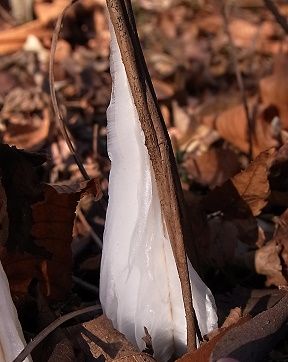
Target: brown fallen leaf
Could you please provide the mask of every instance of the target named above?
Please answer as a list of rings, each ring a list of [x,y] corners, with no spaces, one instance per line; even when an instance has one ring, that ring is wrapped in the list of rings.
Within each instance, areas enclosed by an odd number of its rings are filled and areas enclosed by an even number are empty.
[[[3,144],[0,147],[0,166],[3,186],[5,191],[2,201],[2,206],[5,207],[5,193],[7,201],[7,211],[9,222],[8,235],[5,245],[1,246],[0,257],[10,283],[12,294],[18,296],[25,295],[32,279],[37,278],[40,282],[43,294],[53,299],[62,298],[71,286],[71,251],[70,244],[72,240],[72,234],[76,208],[79,199],[87,193],[92,193],[96,198],[100,197],[100,187],[95,179],[71,186],[40,184],[36,170],[38,166],[42,164],[45,159],[40,155],[19,150],[13,147]],[[4,227],[6,217],[4,212],[3,223]]]
[[[286,81],[288,74],[288,58],[287,54],[277,54],[274,59],[274,68],[273,73],[271,76],[263,78],[260,82],[260,92],[263,104],[268,106],[273,105],[278,108],[281,121],[283,128],[288,129],[288,85]]]
[[[51,4],[49,1],[49,3],[42,1],[35,1],[34,7],[34,11],[36,16],[43,24],[47,24],[52,19],[56,19],[62,10],[69,4],[69,0],[54,0]]]
[[[46,142],[49,134],[50,128],[50,120],[49,113],[48,109],[44,109],[42,113],[42,118],[37,115],[31,116],[31,118],[23,122],[23,116],[10,117],[9,122],[4,133],[3,138],[4,142],[10,145],[14,145],[20,148],[31,151],[40,149],[42,145]]]
[[[206,116],[203,119],[203,123],[217,130],[220,136],[243,152],[248,153],[249,149],[247,119],[243,105],[238,105],[220,113],[218,115]],[[275,116],[279,115],[278,110],[270,106],[259,106],[258,112],[256,118],[252,138],[252,153],[254,158],[260,153],[272,147],[277,147],[281,145],[279,138],[279,132],[275,130],[275,126],[272,121]],[[249,103],[250,109],[253,109],[256,100],[251,100]]]
[[[146,362],[155,361],[153,357],[145,353],[139,351],[127,341],[124,335],[115,329],[113,327],[112,322],[103,315],[82,325],[83,326],[81,334],[86,343],[80,342],[83,347],[89,349],[95,359],[102,358],[107,362],[112,361],[127,361]],[[143,327],[143,337],[146,335]]]
[[[237,307],[232,309],[231,309],[229,314],[225,320],[221,328],[227,328],[234,325],[239,321],[242,316],[242,313],[241,308]]]
[[[188,202],[188,211],[193,234],[193,244],[189,243],[186,247],[189,257],[193,257],[193,248],[198,250],[198,261],[203,271],[207,268],[222,268],[228,265],[236,265],[268,277],[266,285],[286,285],[288,274],[288,250],[286,241],[288,233],[288,218],[285,212],[277,222],[278,227],[273,239],[268,243],[262,229],[257,224],[255,216],[259,215],[265,206],[279,205],[288,207],[287,183],[288,177],[288,143],[276,151],[272,149],[262,153],[243,171],[227,181],[221,186],[217,186],[204,197]],[[275,192],[279,193],[282,204],[273,204],[276,198],[269,198],[270,193],[275,196]]]
[[[187,205],[187,210],[192,230],[192,234],[191,241],[185,246],[190,259],[193,260],[193,249],[197,249],[198,261],[201,271],[205,272],[207,268],[222,268],[227,265],[235,264],[239,264],[238,258],[238,252],[247,248],[245,244],[254,246],[259,237],[259,231],[257,222],[249,207],[241,197],[232,182],[228,180],[221,187],[216,187],[205,196],[196,201],[191,197],[191,201],[187,200],[187,192],[185,197]],[[250,267],[250,258],[247,252],[248,262]],[[252,270],[254,266],[252,259]]]
[[[215,362],[222,358],[230,357],[240,361],[251,362],[263,361],[268,359],[268,354],[278,342],[284,339],[287,331],[288,309],[287,310],[288,294],[287,294],[273,307],[257,315],[253,318],[244,323],[229,330],[218,342],[211,353],[209,361]]]
[[[275,285],[277,286],[282,285],[286,285],[287,283],[282,273],[282,267],[280,257],[281,250],[281,246],[277,244],[275,240],[272,240],[256,251],[255,256],[255,268],[257,273],[263,275],[267,276],[266,285],[269,286]]]
[[[205,152],[196,155],[192,152],[187,153],[184,157],[184,161],[181,165],[188,177],[190,181],[196,182],[202,185],[208,186],[211,188],[221,185],[228,179],[233,176],[240,171],[240,164],[236,153],[229,149],[225,149],[221,148],[211,147]]]
[[[195,351],[191,353],[189,353],[180,358],[175,361],[180,362],[209,362],[210,360],[210,356],[212,352],[217,344],[217,342],[221,340],[221,338],[232,329],[245,323],[250,319],[250,316],[245,316],[236,321],[235,319],[235,323],[231,324],[227,327],[222,327],[217,330],[216,335],[212,337],[209,341],[205,342]]]
[[[36,36],[40,39],[45,38],[43,37],[51,36],[51,30],[47,28],[45,23],[37,19],[32,21],[25,24],[14,27],[1,32],[0,37],[0,54],[8,54],[16,51],[22,48],[25,42],[28,35],[32,34]]]
[[[79,200],[85,193],[92,193],[95,197],[99,199],[100,193],[100,187],[94,179],[84,183],[69,186],[63,185],[44,185],[44,200],[32,205],[33,219],[33,224],[31,232],[32,236],[40,246],[44,248],[51,256],[49,259],[40,262],[40,266],[42,274],[42,286],[44,289],[44,295],[52,299],[60,299],[64,297],[71,288],[72,280],[71,274],[72,272],[72,257],[71,246],[72,236],[76,207]]]
[[[97,198],[99,195],[99,189],[97,184],[94,179],[81,185],[64,186],[66,185],[44,185],[44,200],[32,205],[32,212],[33,220],[30,232],[31,232],[30,240],[36,242],[37,248],[33,247],[33,251],[34,255],[26,252],[10,251],[6,248],[2,246],[0,249],[0,257],[5,271],[9,280],[11,292],[13,296],[21,297],[25,295],[32,280],[36,278],[39,282],[43,294],[50,299],[61,299],[67,294],[71,287],[72,283],[72,277],[71,273],[72,265],[71,245],[73,226],[75,217],[76,207],[79,200],[86,192],[92,192]],[[38,249],[45,252],[37,254]]]
[[[36,279],[40,280],[40,284],[43,278],[39,266],[39,262],[44,259],[40,257],[37,258],[31,254],[25,253],[15,252],[9,252],[6,247],[0,246],[0,259],[6,274],[9,281],[10,288],[11,294],[14,299],[20,300],[27,292],[29,286],[32,280]]]
[[[269,286],[275,285],[276,286],[286,286],[288,283],[288,209],[276,220],[276,229],[272,240],[267,243],[262,247],[256,251],[255,262],[255,268],[258,273],[267,276],[266,285]]]
[[[249,206],[254,216],[258,215],[267,203],[270,190],[268,178],[269,170],[272,164],[273,159],[275,156],[275,149],[270,149],[263,152],[242,172],[234,176],[231,180],[234,185],[242,198]]]

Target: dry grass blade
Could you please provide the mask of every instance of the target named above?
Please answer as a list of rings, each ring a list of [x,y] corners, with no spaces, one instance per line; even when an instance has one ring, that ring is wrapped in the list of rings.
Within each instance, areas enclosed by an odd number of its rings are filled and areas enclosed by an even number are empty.
[[[72,0],[70,4],[64,8],[62,12],[59,16],[54,30],[52,39],[50,59],[49,66],[49,83],[52,103],[53,107],[60,129],[65,140],[68,146],[71,153],[72,153],[76,163],[81,173],[85,180],[89,180],[90,178],[85,169],[71,141],[67,131],[63,117],[59,109],[57,101],[55,88],[54,83],[54,59],[58,40],[61,29],[63,19],[67,10],[78,0]]]
[[[49,325],[43,330],[30,342],[27,345],[19,355],[15,358],[13,362],[23,362],[31,353],[38,345],[40,343],[51,333],[57,328],[67,321],[76,317],[87,313],[96,312],[101,312],[102,310],[101,306],[100,305],[96,305],[94,306],[90,306],[83,309],[72,312],[60,317]]]
[[[241,72],[239,68],[237,59],[236,54],[236,50],[231,33],[229,29],[229,25],[227,9],[227,5],[222,2],[222,13],[224,21],[224,27],[229,40],[230,50],[231,57],[238,85],[240,91],[243,104],[247,120],[248,129],[247,130],[247,136],[249,147],[248,155],[250,160],[252,160],[253,149],[253,145],[252,136],[253,138],[254,121],[252,117],[250,112],[247,98],[245,93],[245,89]]]
[[[271,12],[275,18],[276,20],[285,32],[287,35],[288,33],[288,23],[286,19],[279,11],[276,4],[275,5],[275,1],[267,0],[263,0],[266,6]]]

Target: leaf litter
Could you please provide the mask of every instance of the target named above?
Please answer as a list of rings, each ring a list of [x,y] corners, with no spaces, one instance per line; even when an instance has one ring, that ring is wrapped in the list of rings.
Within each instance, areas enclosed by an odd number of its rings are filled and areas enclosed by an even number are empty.
[[[233,357],[240,361],[275,360],[275,356],[287,357],[287,348],[281,343],[287,336],[285,307],[288,272],[287,219],[287,162],[287,45],[284,32],[270,12],[261,2],[253,0],[242,1],[232,6],[229,27],[235,45],[237,62],[242,73],[249,109],[255,114],[250,146],[247,134],[247,121],[228,49],[231,45],[223,28],[224,21],[217,3],[212,1],[141,1],[134,3],[137,23],[146,58],[173,145],[184,190],[191,230],[191,239],[186,247],[193,264],[215,295],[220,321],[226,318],[232,309],[232,321],[226,323],[191,356],[184,356],[182,360],[216,361],[223,357]],[[16,25],[6,17],[0,35],[0,132],[2,140],[0,152],[1,186],[1,241],[0,258],[9,279],[10,286],[27,339],[33,337],[58,316],[96,302],[98,295],[101,251],[94,238],[102,239],[105,219],[109,166],[106,148],[106,109],[110,99],[111,83],[109,72],[109,37],[103,1],[79,1],[67,14],[55,58],[55,85],[61,109],[67,121],[69,135],[91,178],[98,181],[80,185],[81,176],[65,144],[53,117],[48,86],[48,56],[55,19],[68,1],[63,0],[43,1],[34,2],[34,20]],[[105,360],[153,360],[151,356],[136,350],[102,317],[95,319],[90,314],[83,325],[82,317],[59,329],[64,332],[55,343],[45,339],[37,359],[43,361],[83,360],[90,358]],[[53,316],[41,325],[40,311],[45,303]],[[259,314],[254,314],[246,308],[252,300],[264,306]],[[288,6],[280,0],[277,4],[284,17],[288,14]],[[61,358],[67,332],[69,337],[66,357]],[[13,18],[14,14],[7,5],[2,8]],[[281,288],[278,300],[270,297]],[[50,346],[50,356],[43,353],[45,346]],[[250,163],[248,152],[251,145],[253,159]],[[39,294],[32,292],[36,280]],[[102,194],[102,201],[95,201]]]

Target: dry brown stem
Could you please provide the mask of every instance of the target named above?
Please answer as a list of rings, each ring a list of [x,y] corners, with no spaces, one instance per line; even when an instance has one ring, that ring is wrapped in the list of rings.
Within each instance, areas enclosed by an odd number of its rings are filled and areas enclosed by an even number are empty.
[[[263,0],[266,6],[270,11],[273,15],[278,23],[282,28],[285,32],[287,35],[288,33],[288,23],[286,19],[279,11],[276,4],[275,5],[275,1],[269,0]]]
[[[115,31],[121,54],[139,118],[145,137],[145,142],[153,168],[160,198],[162,212],[164,217],[171,243],[179,275],[181,285],[187,324],[187,342],[189,351],[196,349],[196,335],[195,330],[196,319],[192,301],[192,296],[188,271],[184,242],[187,237],[185,222],[185,214],[182,191],[170,140],[160,111],[146,65],[136,30],[129,0],[107,0],[108,9],[113,26]]]
[[[100,313],[102,310],[100,305],[93,305],[95,306],[90,306],[67,314],[60,317],[54,321],[50,324],[37,335],[34,339],[29,342],[19,355],[15,358],[13,362],[23,362],[38,345],[51,333],[57,328],[67,321],[72,319],[78,316],[88,313]]]
[[[236,77],[238,86],[241,94],[242,101],[246,116],[247,120],[247,137],[249,146],[248,155],[250,160],[252,160],[253,150],[253,142],[254,124],[254,120],[251,113],[249,109],[248,100],[246,95],[245,90],[242,74],[239,68],[237,59],[236,50],[232,36],[229,28],[229,24],[227,10],[227,6],[223,0],[222,4],[222,14],[224,22],[224,26],[226,34],[227,34],[230,47],[230,53],[232,62]]]
[[[59,16],[53,33],[51,48],[49,67],[49,82],[51,98],[52,103],[56,118],[58,122],[59,127],[64,138],[67,144],[69,149],[72,154],[79,169],[82,175],[85,180],[91,180],[85,169],[71,141],[66,127],[64,119],[62,115],[58,106],[55,89],[54,82],[54,59],[58,40],[61,29],[63,19],[67,10],[68,10],[70,6],[74,4],[78,0],[71,0],[70,4],[65,7],[62,12]]]

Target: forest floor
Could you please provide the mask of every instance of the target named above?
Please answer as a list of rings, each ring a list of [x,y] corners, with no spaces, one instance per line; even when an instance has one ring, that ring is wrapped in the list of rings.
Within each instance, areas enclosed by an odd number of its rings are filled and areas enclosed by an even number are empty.
[[[144,53],[176,157],[193,236],[187,252],[200,275],[214,294],[218,309],[219,325],[226,323],[217,336],[218,347],[213,346],[201,356],[187,356],[185,361],[202,361],[215,360],[220,347],[225,355],[244,361],[288,361],[286,292],[288,277],[288,44],[285,29],[288,6],[286,1],[275,1],[279,13],[275,16],[269,7],[269,1],[251,0],[228,1],[192,0],[139,0],[134,3],[135,16]],[[0,5],[0,109],[1,231],[0,258],[9,280],[11,291],[27,341],[34,337],[59,316],[98,303],[100,265],[110,164],[106,147],[106,110],[110,100],[111,84],[109,69],[109,34],[104,0],[80,0],[70,8],[65,16],[54,60],[55,85],[58,101],[76,151],[92,181],[84,181],[64,138],[52,108],[49,83],[49,58],[52,36],[57,16],[70,1],[64,0],[35,0],[32,8],[11,10],[7,4]],[[71,361],[116,360],[98,342],[111,327],[106,320],[92,319],[96,315],[91,312],[64,324],[32,351],[34,361]],[[143,357],[116,334],[109,342],[111,346],[118,338],[133,358],[140,361]],[[234,333],[240,324],[241,329],[238,346],[223,337],[224,332]],[[91,319],[86,326],[89,333],[81,339],[76,327]],[[253,332],[262,327],[263,335],[255,340]]]

